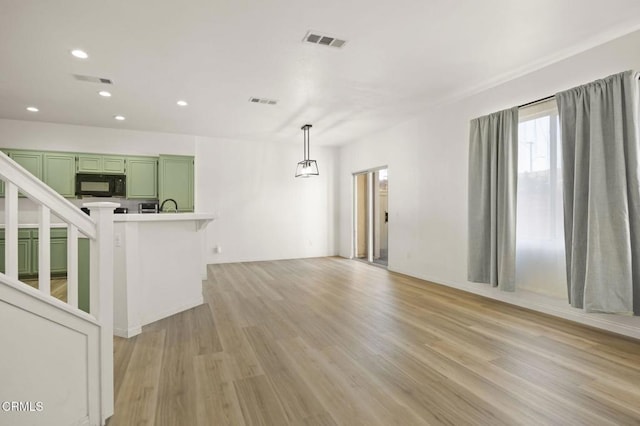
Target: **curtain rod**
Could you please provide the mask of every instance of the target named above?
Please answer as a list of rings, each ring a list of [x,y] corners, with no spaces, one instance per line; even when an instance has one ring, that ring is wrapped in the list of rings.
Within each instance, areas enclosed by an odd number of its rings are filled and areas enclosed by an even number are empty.
[[[526,103],[518,106],[518,108],[521,108],[529,106],[555,98],[555,95],[551,95],[543,98]],[[637,80],[640,80],[640,72],[637,72],[635,76]]]
[[[555,98],[555,95],[551,95],[543,98],[526,103],[518,106],[518,108],[521,108],[529,106],[549,100]]]

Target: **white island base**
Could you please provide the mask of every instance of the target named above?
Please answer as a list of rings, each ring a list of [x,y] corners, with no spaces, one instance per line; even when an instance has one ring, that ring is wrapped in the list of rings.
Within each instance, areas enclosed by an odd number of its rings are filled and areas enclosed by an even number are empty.
[[[115,216],[114,231],[115,248],[114,257],[114,334],[121,337],[131,337],[140,333],[142,326],[194,307],[203,303],[202,280],[206,279],[206,268],[202,251],[204,230],[209,222],[213,220],[213,214],[181,213],[165,214],[124,214]]]

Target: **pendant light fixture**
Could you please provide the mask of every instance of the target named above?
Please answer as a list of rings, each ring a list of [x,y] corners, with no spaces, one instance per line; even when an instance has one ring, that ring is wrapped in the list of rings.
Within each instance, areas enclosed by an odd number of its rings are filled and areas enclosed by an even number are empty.
[[[317,163],[315,160],[310,160],[309,157],[309,140],[310,142],[309,129],[313,126],[309,124],[306,124],[300,128],[303,130],[304,144],[304,159],[297,164],[296,173],[295,177],[306,177],[315,176],[319,175]]]

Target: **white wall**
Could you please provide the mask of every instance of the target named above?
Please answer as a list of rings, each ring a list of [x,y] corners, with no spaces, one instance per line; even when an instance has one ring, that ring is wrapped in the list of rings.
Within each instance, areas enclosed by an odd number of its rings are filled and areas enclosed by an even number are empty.
[[[336,254],[337,230],[337,195],[336,148],[313,147],[313,159],[317,159],[320,175],[312,178],[295,178],[295,166],[302,158],[302,134],[299,143],[284,141],[275,143],[207,138],[196,138],[196,155],[199,160],[196,172],[197,202],[200,211],[213,212],[218,218],[207,227],[206,262],[210,263],[327,256]],[[220,253],[212,252],[215,246],[222,248]]]
[[[414,118],[389,130],[343,147],[340,152],[340,231],[339,254],[346,257],[351,255],[352,201],[352,172],[387,164],[389,177],[389,269],[441,283],[481,292],[488,292],[487,285],[470,283],[466,281],[467,253],[467,182],[469,121],[473,118],[551,95],[557,92],[629,69],[640,69],[640,31],[569,58],[525,76],[463,99],[425,111]]]
[[[211,263],[337,255],[337,195],[336,148],[313,147],[313,156],[318,162],[321,176],[305,179],[294,177],[296,163],[302,159],[302,133],[299,141],[284,141],[277,143],[216,139],[182,135],[0,119],[0,147],[26,149],[136,155],[156,155],[161,154],[196,155],[195,205],[198,212],[215,212],[219,217],[207,230],[205,244],[205,260]],[[21,222],[27,223],[36,221],[36,206],[27,199],[20,200]],[[222,253],[214,254],[212,249],[216,246],[222,247]],[[122,199],[112,199],[116,202],[137,205]],[[83,201],[72,200],[79,206]]]
[[[62,151],[76,152],[157,156],[159,153],[179,155],[195,155],[195,136],[149,132],[49,123],[0,119],[0,147],[7,148]]]

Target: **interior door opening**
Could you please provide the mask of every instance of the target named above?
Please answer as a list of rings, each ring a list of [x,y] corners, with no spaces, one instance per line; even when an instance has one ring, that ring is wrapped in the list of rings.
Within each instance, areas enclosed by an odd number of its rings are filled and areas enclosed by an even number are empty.
[[[354,253],[353,257],[357,259],[386,266],[388,265],[388,177],[387,168],[385,167],[354,174],[354,234],[353,241]]]

